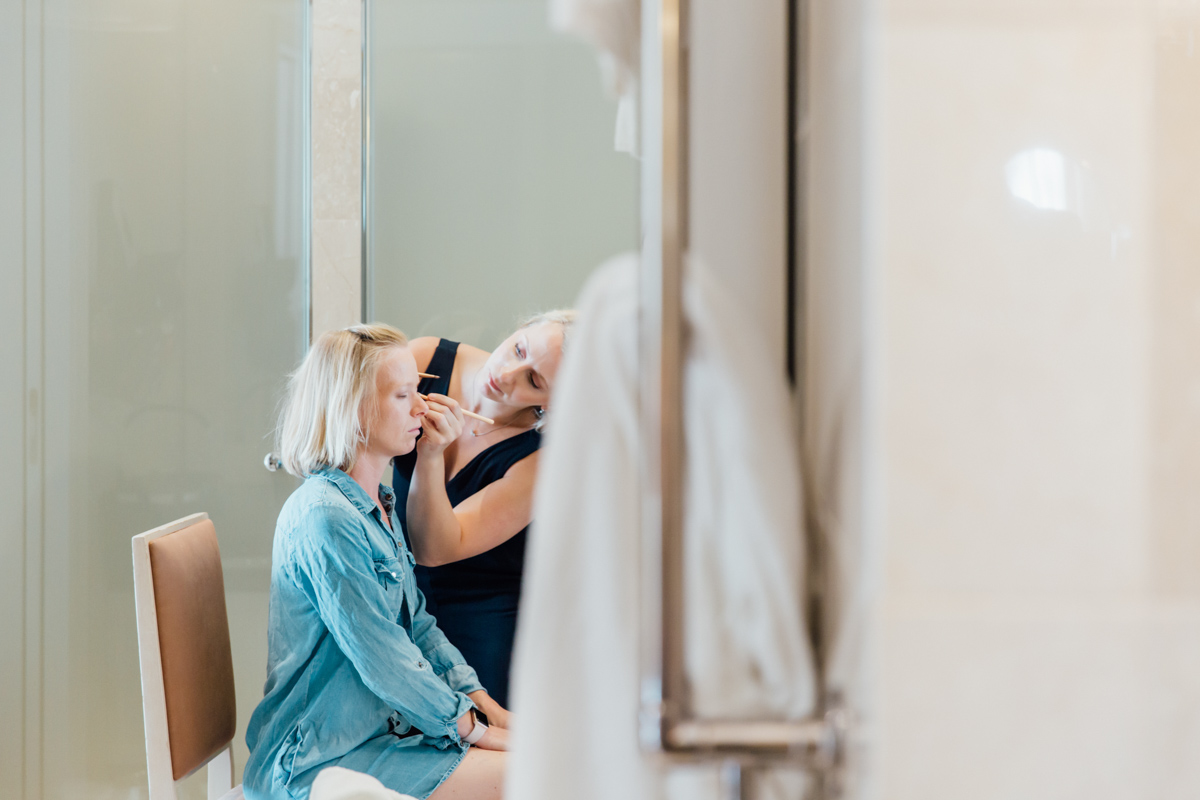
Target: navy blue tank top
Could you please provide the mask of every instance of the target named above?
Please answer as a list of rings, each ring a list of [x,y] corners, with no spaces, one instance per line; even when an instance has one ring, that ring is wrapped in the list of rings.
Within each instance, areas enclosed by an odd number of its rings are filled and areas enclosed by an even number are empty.
[[[458,562],[437,567],[415,566],[418,585],[425,596],[427,607],[448,639],[461,651],[467,663],[475,669],[485,689],[501,706],[508,707],[509,675],[521,585],[528,527],[489,551]],[[531,429],[490,446],[476,456],[453,476],[445,488],[452,507],[504,476],[510,467],[536,451],[540,445],[541,434]],[[441,339],[428,366],[422,371],[439,376],[420,380],[419,392],[447,394],[459,343]],[[397,498],[397,511],[407,541],[406,500],[417,456],[415,451],[394,459],[393,485]]]

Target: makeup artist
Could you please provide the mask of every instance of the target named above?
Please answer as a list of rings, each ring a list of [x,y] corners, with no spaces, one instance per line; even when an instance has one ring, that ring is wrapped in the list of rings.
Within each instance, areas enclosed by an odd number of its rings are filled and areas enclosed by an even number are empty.
[[[410,345],[420,371],[436,377],[424,377],[418,387],[429,403],[415,452],[395,458],[393,485],[398,498],[408,497],[397,509],[418,564],[416,571],[419,586],[440,628],[476,671],[483,686],[499,704],[507,709],[510,666],[519,600],[526,538],[532,515],[532,500],[540,441],[563,348],[576,314],[571,310],[546,312],[528,320],[491,352],[445,339],[417,338]],[[463,414],[464,409],[493,421],[489,423]]]

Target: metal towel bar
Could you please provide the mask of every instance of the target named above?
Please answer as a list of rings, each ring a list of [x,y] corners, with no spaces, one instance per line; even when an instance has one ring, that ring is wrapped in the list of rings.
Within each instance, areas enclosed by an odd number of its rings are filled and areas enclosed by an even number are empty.
[[[685,339],[682,300],[684,257],[688,240],[688,50],[686,40],[686,0],[660,0],[662,134],[661,161],[661,259],[653,258],[654,231],[647,232],[648,252],[643,274],[642,357],[643,382],[642,419],[648,445],[643,464],[646,492],[643,499],[643,674],[641,733],[643,748],[685,757],[720,759],[736,771],[743,766],[785,761],[827,777],[842,763],[846,726],[846,714],[824,702],[814,718],[794,721],[752,720],[709,721],[693,718],[684,668],[683,605],[683,368]],[[746,792],[739,771],[733,783],[739,792]],[[647,76],[647,87],[657,87],[657,76]]]

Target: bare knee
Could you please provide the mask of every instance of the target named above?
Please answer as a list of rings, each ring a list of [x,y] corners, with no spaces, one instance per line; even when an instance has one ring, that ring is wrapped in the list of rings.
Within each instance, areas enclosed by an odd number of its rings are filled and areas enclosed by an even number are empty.
[[[456,768],[430,796],[430,800],[501,800],[502,796],[507,753],[471,748]]]

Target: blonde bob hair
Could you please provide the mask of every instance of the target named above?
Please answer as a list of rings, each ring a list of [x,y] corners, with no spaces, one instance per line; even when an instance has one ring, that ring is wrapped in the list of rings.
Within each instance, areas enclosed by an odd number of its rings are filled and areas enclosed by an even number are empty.
[[[307,477],[319,469],[333,467],[347,472],[354,467],[359,446],[367,441],[376,411],[376,379],[380,364],[391,348],[407,346],[408,340],[402,332],[388,325],[375,323],[326,332],[318,338],[291,377],[277,432],[278,451],[286,471],[298,477]]]

